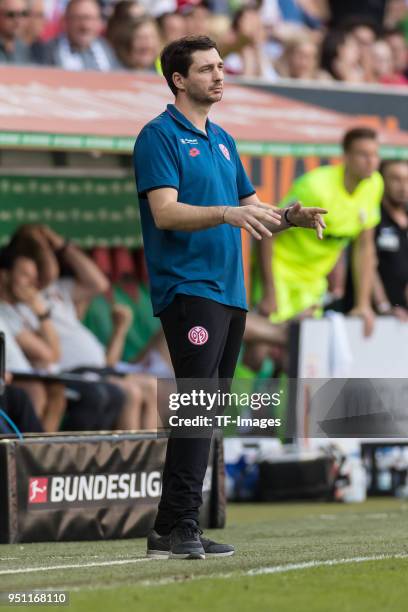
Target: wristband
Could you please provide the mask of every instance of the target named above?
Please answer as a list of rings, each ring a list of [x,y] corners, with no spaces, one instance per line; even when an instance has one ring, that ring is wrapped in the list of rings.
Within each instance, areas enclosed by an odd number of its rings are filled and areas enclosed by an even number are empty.
[[[286,208],[284,212],[284,218],[287,223],[289,226],[290,227],[298,227],[292,222],[291,222],[288,216],[289,210],[290,212],[290,207],[288,208]]]
[[[226,212],[229,207],[230,206],[225,206],[224,209],[222,217],[222,223],[225,223],[225,216]]]

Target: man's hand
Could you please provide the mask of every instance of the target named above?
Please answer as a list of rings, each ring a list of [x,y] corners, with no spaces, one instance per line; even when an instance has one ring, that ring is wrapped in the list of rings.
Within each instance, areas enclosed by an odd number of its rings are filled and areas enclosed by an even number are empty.
[[[359,317],[363,319],[364,329],[364,336],[367,337],[371,336],[373,332],[375,323],[375,314],[371,306],[362,307],[356,306],[349,312],[350,316]]]
[[[277,212],[269,205],[260,203],[258,204],[250,204],[238,207],[232,206],[226,207],[223,216],[224,222],[236,227],[240,227],[248,231],[255,239],[260,240],[264,237],[270,238],[273,234],[265,225],[266,223],[278,227],[281,223],[281,215]]]
[[[47,305],[42,296],[38,288],[32,285],[26,285],[14,283],[13,288],[13,294],[18,301],[25,304],[33,311],[35,315],[40,316],[44,314],[48,310]]]
[[[276,312],[277,308],[276,299],[274,292],[266,292],[263,296],[257,307],[257,310],[259,314],[265,317],[269,317],[271,313]]]
[[[123,304],[115,303],[112,308],[111,313],[113,324],[115,330],[120,330],[126,332],[130,327],[132,323],[133,319],[133,313],[131,309],[127,306]]]
[[[41,225],[41,232],[43,236],[47,241],[50,247],[54,250],[58,250],[64,246],[65,238],[60,235],[49,227],[45,225]]]
[[[327,227],[321,215],[327,214],[328,211],[324,209],[316,207],[302,207],[301,202],[297,202],[288,209],[287,217],[290,222],[299,227],[306,228],[311,228],[316,230],[317,238],[321,240],[323,237],[323,230]]]

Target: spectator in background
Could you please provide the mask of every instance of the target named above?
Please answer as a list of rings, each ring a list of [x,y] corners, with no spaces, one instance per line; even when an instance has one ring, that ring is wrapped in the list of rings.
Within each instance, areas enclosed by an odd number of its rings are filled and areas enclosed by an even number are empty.
[[[380,169],[384,179],[384,196],[381,208],[381,220],[376,229],[375,239],[378,263],[378,267],[374,293],[374,301],[377,311],[381,314],[394,314],[404,321],[408,321],[408,160],[385,160],[381,165]]]
[[[404,25],[404,22],[408,24],[408,6],[406,0],[388,0],[386,6],[383,24],[387,29],[392,28],[400,27]]]
[[[127,23],[123,23],[122,27],[116,27],[112,41],[114,50],[123,67],[130,70],[138,70],[148,72],[159,72],[159,56],[161,48],[161,43],[157,24],[155,20],[147,15],[134,21]]]
[[[259,77],[271,80],[276,80],[276,72],[266,52],[265,46],[266,40],[266,32],[261,20],[260,13],[258,9],[252,6],[248,6],[237,11],[234,16],[232,23],[232,37],[222,47],[221,52],[224,57],[224,65],[227,73],[250,77]]]
[[[64,20],[65,29],[64,33],[45,44],[34,44],[33,49],[33,54],[37,62],[61,67],[72,71],[89,70],[108,71],[118,67],[118,62],[112,50],[108,44],[101,36],[103,25],[100,6],[96,0],[70,0],[65,11]]]
[[[186,35],[187,31],[184,17],[179,12],[173,12],[171,13],[164,13],[157,18],[157,23],[159,28],[163,46],[164,46]]]
[[[24,28],[22,36],[25,43],[29,46],[36,42],[40,41],[45,28],[46,20],[46,16],[44,6],[44,0],[29,0],[29,9],[28,16],[24,23]]]
[[[369,81],[373,80],[372,64],[373,46],[378,37],[378,27],[369,17],[363,18],[356,16],[344,20],[341,26],[341,28],[345,33],[353,36],[358,45],[360,53],[360,64],[364,74],[364,80]]]
[[[137,19],[143,17],[146,13],[145,7],[134,0],[120,0],[113,5],[111,14],[109,20],[116,21],[121,21],[126,20]]]
[[[386,40],[379,40],[374,43],[372,50],[372,78],[374,82],[386,84],[400,85],[404,85],[408,84],[407,78],[402,74],[396,74],[394,71],[394,65],[392,49]]]
[[[330,78],[341,81],[352,82],[365,82],[365,73],[361,65],[361,54],[359,46],[356,40],[352,34],[347,34],[341,30],[329,32],[324,39],[322,44],[321,59],[321,67],[326,78]]]
[[[37,278],[37,268],[34,261],[30,257],[17,256],[3,248],[0,258],[0,328],[6,336],[6,366],[9,371],[28,373],[32,371],[32,367],[46,371],[59,359],[59,343],[57,335],[49,317],[47,308],[36,286]],[[65,411],[65,401],[63,385],[57,384],[43,385],[40,381],[26,381],[18,384],[30,397],[38,419],[41,421],[43,429],[50,432],[58,430],[63,415]],[[13,305],[18,303],[28,303],[38,315],[40,324],[37,333],[28,332],[21,321],[17,321],[13,312]]]
[[[344,162],[337,165],[319,167],[298,178],[281,204],[282,207],[289,202],[301,201],[304,206],[318,206],[327,209],[326,228],[323,241],[311,241],[309,235],[303,230],[283,232],[270,239],[264,239],[259,246],[259,265],[254,271],[256,275],[254,279],[255,302],[259,302],[258,311],[276,322],[287,320],[310,308],[321,304],[327,288],[327,275],[332,271],[347,244],[353,244],[353,278],[355,285],[354,308],[350,314],[363,318],[365,335],[372,333],[374,318],[371,303],[375,266],[374,228],[380,221],[380,203],[383,196],[383,180],[377,169],[379,161],[378,142],[376,132],[369,128],[362,127],[352,129],[346,133],[343,140]]]
[[[318,41],[321,41],[322,22],[326,15],[327,10],[323,3],[315,0],[264,0],[260,2],[252,2],[253,6],[260,6],[261,16],[262,21],[266,29],[268,39],[271,41],[271,53],[281,55],[282,47],[279,52],[279,46],[284,45],[300,36],[314,38]],[[276,41],[282,44],[277,46]]]
[[[324,77],[319,69],[319,49],[317,43],[313,40],[306,38],[300,38],[287,44],[283,55],[275,64],[278,74],[282,77],[297,79],[304,79],[313,80]]]
[[[15,240],[20,242],[22,250],[28,236],[37,242],[36,262],[39,270],[39,281],[44,299],[49,306],[51,317],[59,336],[61,349],[60,368],[65,371],[89,372],[123,390],[126,395],[126,403],[124,411],[133,421],[133,426],[129,429],[153,429],[157,427],[156,380],[151,376],[140,373],[137,367],[136,372],[122,377],[115,365],[122,353],[124,340],[131,320],[125,308],[117,308],[113,314],[116,323],[113,336],[107,350],[98,340],[81,322],[79,317],[94,296],[109,290],[109,281],[90,258],[77,247],[45,226],[28,225],[22,227],[15,236]],[[60,277],[60,264],[58,257],[63,265],[71,270],[73,277]],[[26,312],[26,322],[35,330],[38,324],[31,312]]]
[[[390,29],[385,31],[384,35],[384,39],[389,45],[391,49],[393,58],[393,72],[398,75],[403,75],[408,78],[408,45],[403,33],[398,29]]]
[[[211,14],[207,2],[201,0],[197,0],[197,2],[182,2],[179,11],[184,16],[186,31],[186,35],[209,35],[211,28]]]
[[[30,49],[23,41],[24,29],[28,14],[28,9],[26,0],[0,0],[0,63],[15,64],[25,64],[30,63],[31,59]]]

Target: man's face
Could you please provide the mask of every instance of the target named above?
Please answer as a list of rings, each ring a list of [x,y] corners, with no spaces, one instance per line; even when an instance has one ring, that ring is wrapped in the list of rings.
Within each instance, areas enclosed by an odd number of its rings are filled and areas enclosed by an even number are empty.
[[[74,3],[69,9],[65,16],[66,32],[68,39],[72,45],[81,49],[85,49],[89,47],[94,40],[99,36],[102,29],[102,21],[99,6],[92,0],[83,0]]]
[[[176,13],[172,14],[169,14],[165,19],[162,26],[163,30],[163,37],[167,44],[182,37],[186,35],[186,26],[185,22],[184,17]]]
[[[7,40],[12,40],[20,36],[24,28],[26,19],[28,15],[27,5],[25,0],[0,0],[0,36]]]
[[[379,163],[378,141],[370,138],[361,138],[354,141],[351,145],[349,151],[345,153],[345,164],[352,174],[360,180],[368,178],[377,170]]]
[[[192,63],[189,69],[187,77],[183,77],[177,73],[176,84],[183,87],[188,98],[193,101],[200,104],[209,105],[222,100],[224,75],[223,62],[216,48],[211,50],[195,51],[192,55]]]
[[[23,301],[25,300],[25,296],[30,292],[38,289],[38,274],[37,267],[34,261],[26,257],[20,256],[15,261],[12,268],[9,273],[9,289],[11,294],[15,299]]]
[[[393,206],[406,208],[408,206],[408,162],[402,162],[400,163],[393,163],[386,166],[384,173],[385,196]]]
[[[34,41],[38,40],[44,28],[46,22],[46,18],[44,4],[44,0],[32,0],[30,4],[29,16],[25,24],[25,31],[29,39],[30,40]]]
[[[149,69],[154,63],[160,51],[160,41],[157,29],[153,23],[147,22],[140,26],[135,32],[133,36],[133,40],[129,52],[129,67],[137,69]]]
[[[408,63],[408,49],[405,41],[404,34],[394,33],[387,37],[387,41],[392,51],[395,72],[400,73],[404,72],[406,70]]]

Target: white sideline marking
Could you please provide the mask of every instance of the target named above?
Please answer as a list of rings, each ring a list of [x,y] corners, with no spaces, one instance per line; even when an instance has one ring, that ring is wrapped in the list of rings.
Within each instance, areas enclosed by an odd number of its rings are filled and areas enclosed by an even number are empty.
[[[222,579],[236,577],[252,577],[257,575],[286,573],[292,571],[328,566],[386,560],[393,559],[404,559],[408,558],[408,553],[399,553],[390,555],[380,555],[339,559],[306,562],[295,564],[290,564],[253,569],[245,572],[235,572],[190,576],[185,578],[175,577],[169,577],[157,580],[145,580],[137,583],[142,586],[161,586],[173,583],[207,579]]]
[[[82,564],[65,564],[50,566],[44,566],[21,568],[2,570],[0,570],[0,575],[19,574],[49,571],[65,569],[79,569],[91,567],[96,567],[120,565],[128,564],[151,561],[149,558],[136,558],[132,559],[128,559],[105,561],[84,563]]]
[[[294,564],[290,564],[278,566],[273,566],[250,570],[244,574],[250,576],[268,574],[283,573],[292,571],[327,566],[332,566],[344,564],[360,563],[364,562],[385,560],[390,559],[403,559],[408,558],[408,553],[400,553],[402,554],[388,555],[377,555],[362,557],[346,558],[334,560],[318,561],[313,561]]]
[[[139,582],[139,585],[146,586],[160,586],[176,582],[183,582],[210,578],[211,579],[218,579],[243,576],[253,577],[252,576],[268,574],[276,574],[319,567],[347,564],[396,559],[408,559],[408,553],[398,553],[389,555],[384,554],[382,555],[364,556],[348,558],[305,562],[294,564],[281,565],[252,569],[245,572],[235,572],[211,574],[204,574],[180,579],[180,577],[168,577],[163,579],[147,580]],[[91,567],[97,567],[121,565],[143,562],[148,562],[153,560],[148,558],[135,558],[133,559],[126,559],[75,564],[65,564],[50,566],[20,568],[0,570],[0,575],[19,574],[49,571],[64,569],[79,569]],[[72,590],[76,587],[68,587]],[[82,586],[77,590],[83,590]],[[172,563],[169,559],[168,563]]]

